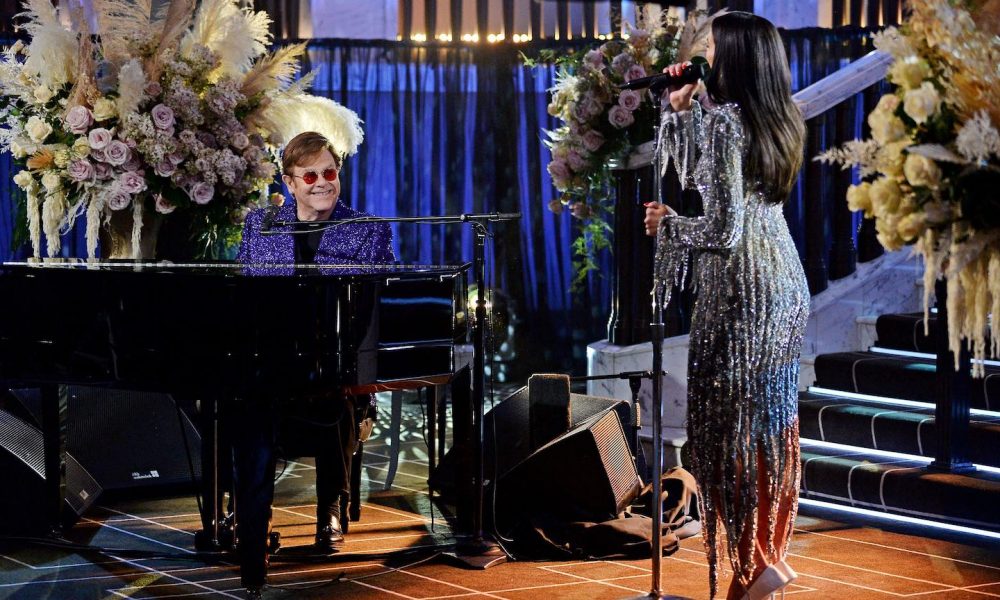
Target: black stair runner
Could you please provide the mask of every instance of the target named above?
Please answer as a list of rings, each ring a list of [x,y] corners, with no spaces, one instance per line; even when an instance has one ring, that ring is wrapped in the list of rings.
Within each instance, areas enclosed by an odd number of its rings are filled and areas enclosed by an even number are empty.
[[[934,358],[870,352],[848,352],[817,356],[815,363],[816,381],[814,387],[829,391],[801,392],[799,404],[803,470],[802,497],[1000,532],[1000,412],[1000,367],[987,364],[985,378],[973,380],[971,402],[973,413],[967,439],[968,460],[980,466],[975,472],[963,474],[935,472],[926,467],[936,451],[934,408],[938,393]],[[932,354],[935,350],[932,343],[936,318],[931,314],[931,337],[924,336],[922,314],[880,315],[876,327],[879,348]],[[857,398],[843,392],[879,397],[875,399]]]

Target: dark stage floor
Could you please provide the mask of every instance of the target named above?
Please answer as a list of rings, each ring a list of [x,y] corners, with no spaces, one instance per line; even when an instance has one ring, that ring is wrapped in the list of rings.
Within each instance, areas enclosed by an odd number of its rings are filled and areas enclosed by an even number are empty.
[[[450,598],[536,599],[541,595],[550,598],[625,598],[649,591],[649,561],[525,562],[507,563],[482,572],[459,567],[434,548],[451,541],[449,528],[435,508],[433,523],[426,482],[427,452],[419,431],[420,408],[408,406],[406,416],[412,427],[404,427],[402,458],[392,490],[382,490],[388,459],[385,441],[370,442],[365,457],[362,518],[352,526],[343,550],[334,562],[273,562],[266,598],[400,598],[424,600]],[[109,548],[105,553],[84,555],[59,549],[35,547],[8,547],[0,552],[0,598],[106,599],[119,598],[243,598],[236,566],[225,560],[213,564],[193,555],[194,532],[198,526],[197,506],[192,496],[150,500],[120,500],[101,503],[66,535],[71,541]],[[799,516],[789,562],[801,575],[786,594],[800,599],[937,598],[953,600],[1000,597],[1000,545],[927,538],[905,531],[888,531],[809,516]],[[276,487],[275,524],[283,539],[282,553],[295,554],[295,546],[311,545],[315,518],[312,462],[290,462]],[[700,537],[683,540],[680,550],[663,561],[663,588],[668,594],[683,598],[708,598],[707,569]],[[383,553],[407,548],[408,552],[388,559]],[[134,556],[135,552],[163,553],[169,557]]]

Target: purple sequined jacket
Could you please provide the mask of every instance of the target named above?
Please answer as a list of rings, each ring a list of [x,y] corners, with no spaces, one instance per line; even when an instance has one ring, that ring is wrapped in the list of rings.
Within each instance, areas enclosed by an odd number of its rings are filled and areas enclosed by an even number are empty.
[[[315,257],[315,264],[344,265],[372,265],[392,263],[396,260],[392,247],[392,234],[388,223],[346,223],[330,228],[324,232]],[[271,235],[261,235],[260,231],[266,208],[253,210],[246,218],[243,229],[242,240],[237,260],[245,265],[293,265],[295,261],[295,236],[286,232],[292,231],[290,226],[273,227]],[[352,209],[338,201],[330,217],[337,220],[368,216],[364,213]],[[278,209],[274,222],[291,222],[297,219],[295,202],[287,202]],[[272,269],[251,274],[282,274]]]

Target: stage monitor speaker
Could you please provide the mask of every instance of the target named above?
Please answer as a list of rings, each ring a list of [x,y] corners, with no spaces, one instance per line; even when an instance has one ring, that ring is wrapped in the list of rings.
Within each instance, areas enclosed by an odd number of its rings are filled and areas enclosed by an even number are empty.
[[[549,439],[532,438],[532,408],[528,387],[523,387],[493,407],[484,417],[484,470],[488,481],[496,475],[502,476],[531,455],[533,442],[538,449],[551,441],[554,437],[567,431],[565,424],[560,431],[552,431]],[[623,425],[630,422],[630,408],[628,403],[620,400],[574,393],[569,397],[569,428],[575,427],[597,415],[611,411],[618,417]]]
[[[190,485],[200,479],[200,435],[185,413],[178,414],[174,401],[169,395],[72,386],[67,389],[68,396],[64,421],[66,440],[65,499],[71,510],[68,515],[82,515],[103,492],[161,486]],[[6,489],[17,491],[0,495],[0,529],[8,530],[8,515],[30,512],[24,523],[28,528],[34,520],[33,510],[42,504],[44,477],[43,437],[40,427],[41,395],[38,389],[15,389],[6,395],[0,415],[0,474]]]
[[[642,482],[625,437],[621,418],[611,407],[576,424],[567,432],[544,445],[499,477],[496,484],[496,518],[501,529],[507,529],[513,521],[538,512],[561,514],[571,520],[602,521],[613,518],[637,498],[642,488]]]

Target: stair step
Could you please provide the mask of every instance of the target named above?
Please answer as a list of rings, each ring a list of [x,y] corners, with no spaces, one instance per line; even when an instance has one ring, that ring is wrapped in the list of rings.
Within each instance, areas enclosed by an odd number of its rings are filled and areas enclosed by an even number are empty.
[[[936,366],[933,357],[900,356],[874,352],[847,352],[818,355],[815,361],[815,386],[830,389],[884,397],[934,403],[937,398]],[[1000,410],[1000,367],[987,363],[985,367],[985,377],[972,381],[970,404],[973,408],[988,410]]]
[[[860,448],[830,448],[802,439],[802,468],[801,497],[958,525],[1000,532],[1000,482],[1000,472],[983,470],[962,474],[936,472],[926,468],[927,461],[867,452]]]
[[[924,317],[922,313],[908,313],[906,314],[892,314],[879,316],[875,325],[878,346],[886,348],[932,353],[936,353],[935,340],[935,335],[937,323],[937,316],[932,314],[928,319],[930,328],[929,335],[925,335]]]
[[[918,406],[913,403],[889,404],[882,402],[808,391],[799,394],[800,435],[806,438],[869,449],[902,453],[932,458],[936,450],[936,431],[933,405]],[[1000,413],[984,414],[978,411],[971,419],[967,439],[967,457],[972,463],[1000,468]]]

